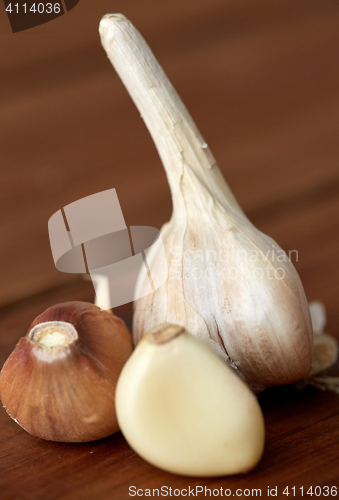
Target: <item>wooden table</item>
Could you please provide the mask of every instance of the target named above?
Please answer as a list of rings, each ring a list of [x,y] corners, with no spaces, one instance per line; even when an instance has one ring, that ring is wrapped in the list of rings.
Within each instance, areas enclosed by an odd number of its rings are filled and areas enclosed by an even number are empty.
[[[81,0],[73,10],[51,23],[12,35],[3,10],[0,26],[1,66],[0,94],[2,99],[1,134],[0,236],[0,366],[34,318],[51,304],[68,300],[94,300],[93,286],[76,275],[59,273],[53,265],[46,224],[50,216],[62,207],[81,198],[112,187],[116,188],[127,225],[147,225],[159,228],[170,217],[171,201],[166,179],[155,150],[142,121],[100,46],[97,29],[102,14],[112,11],[125,13],[145,36],[196,121],[236,197],[253,223],[272,237],[287,251],[297,250],[299,260],[293,259],[310,300],[320,299],[326,306],[328,317],[327,331],[339,338],[339,270],[338,266],[339,244],[339,3],[333,0],[237,0],[137,1]],[[129,486],[144,489],[166,487],[182,489],[199,486],[226,491],[243,498],[256,496],[252,489],[261,488],[262,497],[267,497],[267,488],[277,488],[277,498],[292,498],[306,493],[309,487],[339,486],[339,396],[312,388],[297,392],[292,386],[268,390],[259,397],[266,420],[267,441],[264,456],[256,469],[247,475],[212,479],[180,477],[163,472],[142,461],[129,447],[120,433],[101,441],[84,444],[47,443],[27,434],[0,409],[0,500],[104,499],[129,499]],[[115,310],[131,324],[131,305]],[[282,495],[288,485],[290,496]]]

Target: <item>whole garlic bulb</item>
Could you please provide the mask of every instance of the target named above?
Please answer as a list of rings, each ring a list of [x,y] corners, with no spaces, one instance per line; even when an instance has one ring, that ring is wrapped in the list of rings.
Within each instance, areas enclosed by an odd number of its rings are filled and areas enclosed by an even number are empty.
[[[312,330],[309,309],[301,281],[292,263],[276,242],[255,228],[244,214],[227,185],[210,151],[185,107],[146,43],[139,33],[123,15],[107,14],[100,23],[101,40],[109,58],[138,108],[153,138],[167,174],[173,201],[173,212],[170,221],[162,227],[161,231],[168,267],[168,279],[165,285],[135,302],[133,334],[136,344],[150,328],[165,322],[182,325],[241,373],[248,383],[257,390],[298,380],[309,372],[312,356]],[[157,245],[153,245],[151,273],[164,273],[162,265],[157,256]],[[137,296],[142,296],[142,292],[148,281],[146,273],[141,273],[137,286]]]
[[[47,440],[67,442],[84,442],[103,438],[119,430],[115,409],[115,388],[122,368],[133,350],[131,336],[123,320],[112,314],[90,303],[75,301],[54,305],[45,311],[34,320],[25,337],[21,338],[2,368],[0,376],[0,395],[2,403],[10,416],[30,434]]]

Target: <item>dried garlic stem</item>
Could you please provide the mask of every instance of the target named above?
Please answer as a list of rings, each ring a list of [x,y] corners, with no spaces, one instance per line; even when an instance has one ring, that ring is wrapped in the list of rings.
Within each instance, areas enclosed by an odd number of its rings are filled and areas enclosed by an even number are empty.
[[[183,103],[143,38],[130,22],[121,14],[108,14],[101,19],[99,30],[102,43],[110,60],[127,89],[139,111],[153,139],[166,171],[172,194],[174,212],[179,206],[184,209],[183,198],[180,194],[180,187],[185,170],[189,168],[210,193],[214,200],[218,199],[221,204],[233,206],[242,213],[240,208],[222,175],[208,146],[201,135]],[[189,186],[194,195],[194,184]]]

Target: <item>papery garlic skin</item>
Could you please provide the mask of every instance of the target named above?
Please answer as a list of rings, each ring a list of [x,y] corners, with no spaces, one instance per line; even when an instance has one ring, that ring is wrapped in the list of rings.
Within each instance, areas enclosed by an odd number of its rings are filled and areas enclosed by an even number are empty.
[[[169,472],[192,476],[220,476],[247,472],[257,464],[263,452],[265,435],[263,415],[255,396],[233,371],[213,353],[181,327],[165,324],[148,333],[139,344],[123,369],[117,385],[116,398],[116,406],[119,425],[125,437],[133,449],[150,463]]]
[[[298,275],[291,262],[270,262],[264,259],[253,266],[251,262],[231,260],[234,254],[223,249],[232,248],[233,252],[247,250],[249,255],[252,250],[265,254],[274,246],[275,250],[279,249],[275,242],[258,231],[251,224],[232,223],[230,214],[219,218],[217,223],[211,224],[211,215],[196,215],[187,210],[187,225],[181,248],[177,244],[176,251],[184,253],[195,244],[196,255],[206,255],[206,249],[221,249],[223,261],[207,258],[202,262],[198,259],[184,260],[174,268],[171,257],[174,228],[176,223],[173,219],[161,230],[169,267],[169,278],[165,285],[151,294],[136,301],[133,326],[134,340],[136,344],[146,330],[164,321],[175,322],[184,326],[242,374],[246,380],[255,390],[296,381],[309,372],[312,353],[312,340],[307,301]],[[273,278],[257,277],[258,270],[267,273],[267,264]],[[284,279],[274,279],[274,273],[285,272]],[[222,277],[225,269],[230,273],[230,279]],[[203,230],[199,229],[203,218],[206,224]],[[143,281],[140,275],[139,286],[143,288]],[[209,269],[208,275],[204,277],[205,269]],[[234,270],[237,278],[231,277]],[[177,276],[182,273],[182,280]]]
[[[89,303],[75,301],[51,306],[34,320],[25,337],[21,338],[13,351],[4,364],[0,376],[0,393],[1,401],[7,412],[21,427],[34,436],[47,440],[65,442],[83,442],[101,439],[119,430],[115,410],[115,390],[118,377],[124,364],[133,350],[130,334],[124,322],[120,318]]]
[[[312,328],[309,310],[304,290],[296,270],[286,255],[283,262],[274,259],[274,255],[284,255],[283,251],[273,240],[256,229],[245,216],[226,183],[208,147],[176,92],[141,35],[125,17],[119,14],[107,14],[100,23],[101,40],[109,58],[138,108],[152,136],[165,168],[173,200],[172,219],[160,229],[168,266],[168,279],[165,285],[135,302],[133,325],[134,341],[136,345],[147,330],[164,322],[176,323],[183,326],[239,371],[246,380],[255,390],[296,381],[309,373],[312,357]],[[148,276],[141,271],[135,295],[141,297],[148,282]],[[164,273],[157,260],[156,244],[148,258],[153,258],[152,273]],[[251,259],[254,251],[257,258],[255,264]]]

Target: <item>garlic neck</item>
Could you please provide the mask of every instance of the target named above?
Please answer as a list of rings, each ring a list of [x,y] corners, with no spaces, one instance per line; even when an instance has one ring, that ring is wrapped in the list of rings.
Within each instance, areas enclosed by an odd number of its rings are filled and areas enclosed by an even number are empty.
[[[174,215],[184,209],[184,197],[198,189],[205,192],[204,196],[212,197],[224,206],[232,208],[242,213],[240,208],[218,168],[211,152],[177,93],[152,53],[145,41],[131,23],[122,14],[107,14],[101,21],[99,29],[102,43],[111,61],[138,109],[153,139],[164,166],[166,172],[172,195]]]

